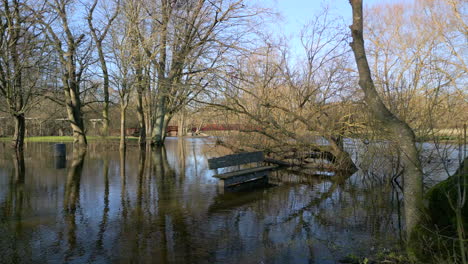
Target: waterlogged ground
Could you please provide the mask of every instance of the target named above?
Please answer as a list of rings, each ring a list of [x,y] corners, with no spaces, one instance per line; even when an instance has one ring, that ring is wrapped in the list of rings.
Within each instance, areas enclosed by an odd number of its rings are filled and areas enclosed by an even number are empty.
[[[402,231],[401,196],[393,187],[391,162],[384,157],[370,161],[359,153],[373,153],[367,148],[354,154],[360,165],[365,169],[353,175],[333,175],[313,176],[298,172],[273,172],[265,186],[237,192],[227,192],[217,186],[217,179],[210,176],[215,173],[207,168],[207,158],[227,154],[208,139],[168,139],[165,148],[141,151],[135,147],[129,147],[125,154],[120,152],[116,145],[91,143],[86,154],[74,151],[71,144],[67,144],[67,160],[53,158],[52,143],[27,143],[24,155],[24,163],[4,144],[0,146],[0,263],[246,263],[336,263],[349,254],[366,256],[385,249],[398,247]],[[428,162],[428,170],[437,162]]]

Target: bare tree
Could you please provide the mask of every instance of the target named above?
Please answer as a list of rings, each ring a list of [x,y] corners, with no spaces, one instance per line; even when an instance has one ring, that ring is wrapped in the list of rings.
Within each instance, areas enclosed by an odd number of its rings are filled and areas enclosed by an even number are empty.
[[[131,12],[128,6],[124,5],[122,14],[120,19],[114,24],[115,28],[111,29],[111,36],[112,42],[111,46],[114,70],[111,75],[112,82],[118,90],[120,105],[120,149],[125,149],[126,143],[125,139],[126,137],[126,112],[129,105],[130,97],[134,87],[135,87],[135,74],[132,70],[134,55],[139,52],[135,50],[135,48],[132,35],[134,24],[134,18],[127,12]]]
[[[28,1],[14,0],[2,0],[0,3],[0,96],[4,96],[6,103],[5,108],[0,107],[0,109],[10,114],[15,119],[15,130],[13,140],[13,147],[20,151],[23,149],[26,125],[25,114],[32,108],[39,97],[37,96],[39,92],[38,84],[41,79],[41,64],[47,56],[46,44],[41,35],[41,31],[31,9],[28,5]]]
[[[175,112],[194,97],[200,89],[206,87],[207,80],[202,81],[198,78],[193,79],[189,77],[199,73],[208,71],[216,67],[220,60],[219,59],[227,50],[235,48],[244,32],[234,30],[246,25],[245,21],[249,18],[258,15],[258,9],[247,9],[243,1],[176,1],[160,0],[145,7],[146,20],[139,25],[139,42],[145,53],[146,61],[151,62],[151,67],[146,69],[152,79],[145,83],[148,88],[151,84],[154,92],[149,89],[144,90],[151,95],[145,97],[147,129],[151,133],[153,144],[162,145],[164,141],[166,127]],[[153,97],[157,98],[153,103]]]
[[[114,23],[110,30],[112,37],[112,45],[113,61],[115,70],[112,75],[114,85],[118,88],[119,92],[121,107],[121,143],[123,142],[125,121],[125,110],[129,104],[136,107],[137,118],[139,127],[139,141],[140,145],[146,144],[147,125],[145,113],[145,97],[149,90],[148,71],[148,64],[144,54],[139,35],[144,30],[144,26],[146,19],[142,10],[144,7],[144,2],[139,0],[137,1],[121,1],[118,14]],[[135,96],[130,97],[132,90],[136,92]]]
[[[104,120],[103,129],[103,134],[108,137],[109,133],[109,74],[105,54],[104,55],[103,43],[114,20],[116,19],[119,12],[120,3],[118,2],[115,4],[113,13],[109,16],[104,24],[100,29],[95,26],[93,21],[94,17],[94,12],[96,7],[98,3],[98,0],[94,0],[89,10],[87,19],[92,38],[93,38],[96,50],[98,54],[100,66],[101,66],[103,82],[104,102],[104,106],[102,114]]]
[[[364,99],[369,109],[377,120],[379,121],[379,125],[389,133],[391,140],[397,143],[402,156],[402,162],[404,166],[404,190],[405,218],[408,238],[409,237],[421,218],[421,207],[423,191],[422,183],[423,175],[420,162],[418,149],[415,144],[416,139],[413,131],[409,125],[397,117],[386,107],[376,89],[372,79],[371,72],[367,59],[364,45],[363,30],[363,21],[362,0],[349,0],[353,11],[353,22],[351,30],[353,41],[351,45],[355,58],[359,73],[359,85],[364,93]]]
[[[453,50],[446,47],[444,38],[434,37],[443,34],[450,34],[452,42],[457,43],[453,48],[459,53],[461,49],[461,34],[454,25],[450,26],[436,21],[434,15],[443,16],[438,12],[450,13],[450,8],[441,1],[435,1],[431,4],[427,1],[417,1],[408,3],[377,5],[368,10],[365,27],[368,53],[375,86],[387,108],[400,119],[408,123],[415,131],[417,136],[427,138],[432,135],[436,134],[435,127],[445,127],[462,122],[467,118],[463,114],[449,117],[450,113],[458,107],[447,107],[449,101],[453,101],[461,94],[466,93],[460,88],[463,84],[464,69],[460,66],[465,62],[458,56],[452,56]],[[467,103],[460,102],[460,107],[467,106]],[[438,23],[440,28],[433,25]],[[448,117],[451,122],[447,122]]]
[[[305,57],[295,57],[299,62],[297,66],[292,64],[288,46],[281,42],[277,43],[267,36],[262,47],[247,55],[238,57],[237,61],[229,61],[230,68],[219,74],[214,85],[217,89],[207,89],[208,98],[204,99],[205,103],[227,111],[228,123],[240,125],[239,139],[233,144],[240,148],[254,148],[263,150],[276,158],[297,160],[303,165],[310,166],[309,160],[314,157],[323,157],[327,162],[326,166],[337,170],[355,171],[356,167],[344,147],[344,137],[348,136],[356,122],[351,122],[352,110],[356,108],[351,98],[355,92],[349,81],[353,77],[347,68],[349,51],[344,30],[338,26],[336,20],[324,9],[304,29],[301,35]],[[325,166],[323,162],[315,165]]]
[[[61,69],[61,79],[63,87],[65,106],[70,124],[73,132],[74,142],[84,146],[87,145],[87,141],[85,131],[85,124],[83,118],[83,103],[80,96],[85,91],[81,88],[85,71],[90,63],[90,55],[91,47],[85,38],[86,34],[83,32],[73,32],[74,25],[71,25],[70,20],[71,15],[69,12],[74,2],[70,0],[49,0],[45,2],[50,11],[46,14],[38,14],[42,24],[45,28],[47,32],[47,38],[54,47],[56,53],[59,58]],[[53,12],[57,16],[50,16]]]

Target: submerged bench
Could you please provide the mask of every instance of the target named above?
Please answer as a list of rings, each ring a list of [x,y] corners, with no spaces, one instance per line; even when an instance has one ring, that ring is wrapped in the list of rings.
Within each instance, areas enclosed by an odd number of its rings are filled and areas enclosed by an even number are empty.
[[[261,179],[267,176],[269,171],[277,167],[275,166],[263,166],[262,163],[264,160],[264,156],[263,152],[247,152],[245,153],[241,153],[228,155],[216,158],[208,159],[208,163],[209,169],[216,169],[216,174],[212,176],[220,179],[219,185],[227,187],[236,185]],[[238,166],[238,169],[233,171],[218,174],[218,169],[221,168],[231,167],[233,166]],[[255,167],[240,169],[240,165],[250,164],[252,163],[256,163]]]

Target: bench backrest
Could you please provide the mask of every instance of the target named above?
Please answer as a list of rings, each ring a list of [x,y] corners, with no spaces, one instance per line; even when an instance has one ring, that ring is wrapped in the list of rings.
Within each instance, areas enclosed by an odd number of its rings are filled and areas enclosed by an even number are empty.
[[[227,155],[222,157],[208,159],[208,163],[209,169],[215,169],[246,164],[256,162],[261,162],[264,160],[264,156],[263,152],[259,151],[260,152],[250,152]]]

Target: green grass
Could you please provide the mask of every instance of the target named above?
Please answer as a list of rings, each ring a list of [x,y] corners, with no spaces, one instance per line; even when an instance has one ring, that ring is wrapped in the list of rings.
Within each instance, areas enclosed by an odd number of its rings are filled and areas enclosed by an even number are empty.
[[[25,140],[27,142],[73,142],[73,137],[71,136],[38,136],[36,137],[26,137]],[[109,140],[111,141],[118,140],[121,138],[118,136],[111,136],[107,137],[99,136],[87,136],[87,140],[90,141],[103,141]],[[1,137],[0,141],[11,141],[13,137]],[[128,136],[126,140],[138,140],[138,138],[136,137],[132,137]]]

